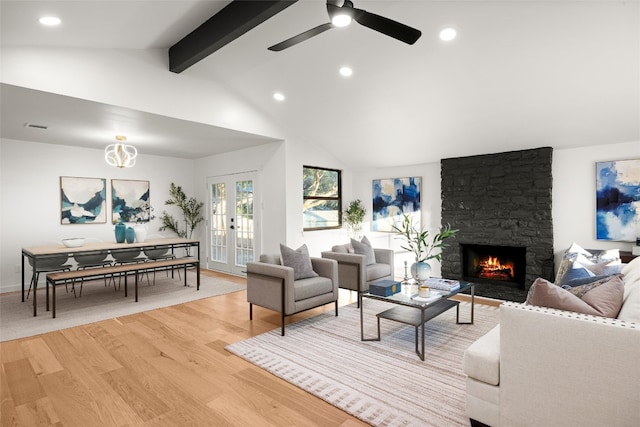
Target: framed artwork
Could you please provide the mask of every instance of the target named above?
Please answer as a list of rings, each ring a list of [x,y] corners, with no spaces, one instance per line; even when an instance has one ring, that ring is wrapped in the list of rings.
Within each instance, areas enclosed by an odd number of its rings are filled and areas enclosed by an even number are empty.
[[[112,220],[114,223],[120,220],[124,222],[148,222],[150,219],[150,198],[149,200],[150,185],[149,181],[139,180],[125,180],[111,179],[112,205]]]
[[[106,179],[102,178],[91,178],[60,176],[60,183],[61,209],[61,224],[81,224],[106,223]]]
[[[596,162],[596,232],[598,240],[635,241],[640,235],[640,159],[628,160],[601,162]]]
[[[373,181],[372,191],[373,195],[372,224],[372,231],[394,232],[393,226],[401,224],[405,214],[411,217],[414,225],[419,228],[420,226],[420,205],[421,177],[408,177],[404,178],[378,179]]]

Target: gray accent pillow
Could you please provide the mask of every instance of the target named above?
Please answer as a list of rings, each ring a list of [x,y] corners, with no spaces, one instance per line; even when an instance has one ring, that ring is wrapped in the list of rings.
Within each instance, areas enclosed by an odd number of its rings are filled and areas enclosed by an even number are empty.
[[[313,269],[307,246],[304,244],[296,250],[290,248],[280,243],[280,248],[282,259],[282,265],[293,268],[294,272],[294,280],[295,280],[313,277],[317,277],[318,275]]]
[[[357,254],[365,255],[365,264],[367,265],[376,264],[375,253],[369,241],[365,235],[360,242],[352,238],[351,241],[351,245],[354,249],[354,252]]]

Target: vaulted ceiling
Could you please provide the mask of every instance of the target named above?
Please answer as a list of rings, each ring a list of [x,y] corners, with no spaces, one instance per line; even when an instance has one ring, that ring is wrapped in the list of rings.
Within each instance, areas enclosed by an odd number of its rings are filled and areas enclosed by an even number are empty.
[[[216,80],[292,135],[323,147],[355,168],[364,168],[430,162],[441,158],[546,146],[572,147],[640,141],[640,3],[636,0],[571,1],[503,0],[498,1],[356,0],[353,5],[422,30],[422,37],[411,46],[357,24],[331,30],[281,52],[267,51],[267,47],[328,21],[325,1],[299,0],[181,72],[194,78]],[[230,3],[226,1],[1,1],[1,48],[41,47],[144,50],[155,49],[167,50]],[[273,138],[103,104],[11,86],[2,85],[2,137],[63,144],[93,146],[76,131],[122,117],[151,134],[145,153],[195,158],[273,141]],[[35,117],[51,123],[64,122],[63,132],[25,133],[24,124]],[[64,23],[54,30],[41,28],[36,19],[45,14],[59,16]],[[189,133],[188,149],[176,151],[166,140]],[[439,30],[454,26],[459,37],[445,43],[438,38]],[[354,70],[348,79],[337,72],[345,64]],[[271,94],[280,90],[287,98],[278,104]],[[204,143],[213,139],[220,144]]]

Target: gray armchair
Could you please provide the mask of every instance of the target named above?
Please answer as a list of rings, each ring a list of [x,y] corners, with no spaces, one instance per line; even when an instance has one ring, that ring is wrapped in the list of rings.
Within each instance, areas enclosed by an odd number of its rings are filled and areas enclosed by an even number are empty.
[[[375,256],[375,262],[368,264],[366,255],[358,254],[354,253],[351,246],[348,242],[347,244],[333,246],[331,251],[326,251],[321,253],[322,258],[336,260],[338,263],[338,279],[340,288],[352,290],[358,292],[358,307],[359,305],[359,294],[368,291],[370,283],[378,280],[385,279],[394,280],[394,251],[389,249],[373,248]]]
[[[247,262],[247,300],[250,305],[250,319],[253,318],[253,304],[281,313],[281,335],[285,336],[285,317],[297,313],[333,302],[335,303],[335,315],[338,316],[338,265],[334,260],[311,257],[312,268],[319,276],[294,280],[294,270],[290,267],[282,266],[280,255],[260,255],[260,262]]]

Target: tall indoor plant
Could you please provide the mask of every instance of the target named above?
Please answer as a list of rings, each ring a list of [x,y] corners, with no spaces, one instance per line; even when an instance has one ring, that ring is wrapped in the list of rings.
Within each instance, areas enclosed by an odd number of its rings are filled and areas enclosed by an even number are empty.
[[[343,221],[346,225],[355,239],[359,239],[361,237],[362,229],[362,223],[366,214],[366,209],[360,199],[352,200],[344,212],[343,217]]]
[[[419,281],[423,281],[430,277],[431,266],[427,261],[434,259],[437,261],[441,261],[441,249],[447,246],[445,240],[454,236],[459,230],[451,228],[449,224],[444,227],[431,239],[429,239],[429,231],[422,229],[418,230],[413,224],[410,216],[404,215],[403,220],[400,226],[393,225],[394,230],[406,241],[406,246],[400,247],[414,254],[415,263],[411,265],[411,273],[415,280]]]
[[[162,225],[159,230],[163,231],[168,229],[176,233],[179,237],[192,239],[193,232],[200,222],[205,221],[201,212],[204,206],[204,202],[198,202],[194,197],[188,198],[180,186],[170,183],[170,194],[171,198],[165,201],[165,205],[175,205],[180,209],[183,217],[184,229],[182,229],[177,219],[163,210],[161,218]]]

